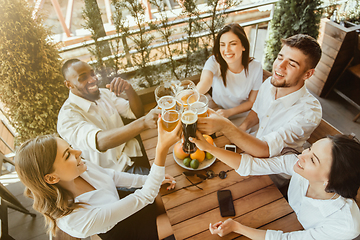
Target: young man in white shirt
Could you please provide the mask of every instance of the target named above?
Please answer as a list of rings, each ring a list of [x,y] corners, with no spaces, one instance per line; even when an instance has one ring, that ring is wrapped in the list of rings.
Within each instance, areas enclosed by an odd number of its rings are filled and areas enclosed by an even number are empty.
[[[134,173],[147,174],[150,166],[145,151],[141,152],[141,147],[139,141],[135,137],[144,130],[150,128],[155,128],[158,115],[158,110],[151,110],[145,117],[143,107],[140,98],[130,84],[126,81],[120,78],[114,78],[111,83],[105,86],[110,89],[99,89],[98,85],[98,79],[90,65],[78,59],[70,59],[64,63],[62,70],[65,80],[65,84],[70,90],[69,97],[63,105],[59,113],[57,127],[58,132],[63,139],[70,143],[73,147],[82,151],[82,155],[85,159],[105,168],[111,168],[118,171],[125,171]],[[135,120],[127,125],[124,124],[122,117]],[[128,101],[118,96],[123,92],[127,95]]]
[[[198,128],[202,133],[211,134],[215,132],[222,132],[229,140],[247,153],[255,157],[272,157],[280,154],[284,147],[290,147],[300,150],[313,131],[321,121],[322,113],[320,102],[305,88],[305,80],[311,77],[314,73],[317,64],[321,57],[321,49],[316,40],[307,35],[299,34],[282,40],[283,47],[282,48],[273,64],[273,75],[266,80],[262,85],[258,93],[257,98],[249,114],[239,128],[226,119],[212,112],[208,118],[202,118],[198,120]],[[247,133],[246,131],[259,123],[259,129],[256,136]]]

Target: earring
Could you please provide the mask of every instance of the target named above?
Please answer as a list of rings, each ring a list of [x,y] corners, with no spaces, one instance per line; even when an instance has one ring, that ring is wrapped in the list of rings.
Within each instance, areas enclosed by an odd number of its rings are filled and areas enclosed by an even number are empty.
[[[324,181],[323,186],[325,186],[329,183],[327,182],[325,182]]]

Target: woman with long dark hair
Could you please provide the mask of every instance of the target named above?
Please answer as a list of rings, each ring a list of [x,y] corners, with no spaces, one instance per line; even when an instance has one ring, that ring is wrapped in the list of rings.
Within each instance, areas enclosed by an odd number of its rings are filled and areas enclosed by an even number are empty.
[[[57,227],[73,237],[82,238],[97,234],[103,239],[158,239],[156,216],[151,207],[162,183],[170,183],[169,189],[175,186],[174,178],[166,174],[164,166],[168,150],[174,143],[180,139],[181,131],[181,123],[171,132],[165,131],[162,126],[161,117],[158,121],[158,140],[155,159],[148,176],[127,173],[103,168],[81,158],[81,151],[73,149],[66,141],[52,135],[39,136],[22,144],[16,155],[16,170],[20,179],[26,187],[24,194],[34,199],[33,208],[44,215],[49,231],[54,234]],[[142,188],[127,196],[120,199],[116,187],[134,188]]]
[[[200,133],[196,136],[201,140],[193,139],[199,149],[210,153],[237,171],[240,176],[284,173],[292,175],[288,191],[288,200],[304,230],[285,233],[281,231],[255,229],[244,225],[231,219],[213,224],[209,227],[212,234],[226,235],[231,232],[242,234],[252,239],[278,239],[335,240],[352,240],[360,234],[360,212],[355,200],[360,184],[360,142],[343,135],[330,136],[319,140],[299,155],[293,154],[282,155],[278,157],[261,159],[253,157],[247,154],[238,154],[218,148],[207,143]]]
[[[227,118],[235,115],[245,117],[247,112],[250,110],[255,100],[262,81],[263,72],[261,63],[249,57],[250,46],[249,41],[243,28],[238,23],[231,23],[220,30],[216,38],[213,49],[213,54],[206,62],[201,75],[200,81],[197,86],[200,93],[205,94],[212,86],[212,99],[221,109],[217,110],[219,114]],[[242,113],[242,115],[237,115]]]

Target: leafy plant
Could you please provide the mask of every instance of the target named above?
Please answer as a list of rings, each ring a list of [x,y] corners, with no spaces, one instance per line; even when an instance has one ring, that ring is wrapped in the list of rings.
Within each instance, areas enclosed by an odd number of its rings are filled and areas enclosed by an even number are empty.
[[[16,129],[18,143],[30,138],[43,134],[56,133],[56,125],[58,112],[67,97],[68,91],[63,82],[63,78],[60,72],[61,63],[58,52],[54,45],[49,41],[50,31],[44,27],[42,18],[38,17],[35,21],[32,17],[32,10],[26,1],[20,0],[0,0],[0,80],[1,84],[0,93],[0,100],[5,106],[7,114],[11,121],[12,126]]]
[[[117,0],[112,0],[112,3],[115,9],[112,19],[116,30],[116,34],[122,37],[119,37],[115,38],[115,47],[112,43],[111,45],[114,53],[114,57],[115,73],[118,73],[119,68],[125,68],[121,61],[122,57],[120,57],[120,51],[122,48],[120,42],[122,39],[123,43],[123,49],[128,48],[126,41],[126,37],[130,36],[129,35],[129,28],[126,22],[123,17],[123,10],[121,6],[122,5],[117,2]],[[128,60],[127,66],[132,66],[131,60],[129,56],[127,56],[127,62]]]
[[[134,43],[134,47],[138,53],[132,55],[133,62],[137,68],[137,74],[145,78],[144,84],[148,86],[154,86],[154,81],[153,77],[154,73],[154,67],[150,63],[152,59],[150,56],[151,49],[149,47],[154,39],[154,37],[151,33],[147,32],[148,25],[145,20],[145,10],[141,3],[137,0],[133,0],[119,1],[114,0],[112,4],[116,3],[120,7],[129,11],[134,21],[137,28],[138,33],[128,36]],[[124,29],[123,28],[124,25],[119,28]]]
[[[195,0],[187,0],[182,2],[183,8],[184,10],[183,15],[189,19],[188,24],[184,30],[187,35],[187,45],[185,50],[186,54],[186,57],[184,62],[185,66],[183,73],[185,78],[189,76],[190,73],[198,71],[196,62],[197,58],[194,56],[200,51],[201,51],[199,43],[199,39],[194,35],[199,32],[203,29],[201,22],[199,18],[199,11],[196,4]]]
[[[160,34],[163,40],[166,44],[165,48],[164,46],[164,51],[159,50],[165,55],[168,60],[169,58],[169,63],[164,65],[161,69],[161,70],[165,70],[165,71],[169,69],[174,77],[177,79],[181,78],[177,72],[178,63],[174,58],[174,56],[179,54],[180,51],[176,48],[172,48],[170,47],[174,45],[171,42],[171,37],[176,31],[170,24],[169,19],[165,11],[163,11],[164,9],[164,0],[150,0],[151,4],[155,5],[158,10],[160,16],[159,20],[160,24],[156,23],[149,23],[152,28],[157,30]]]
[[[91,38],[95,41],[94,47],[89,47],[88,49],[91,54],[96,57],[96,70],[100,73],[103,84],[108,82],[107,77],[107,67],[114,67],[114,64],[111,58],[106,62],[103,61],[103,57],[112,55],[109,43],[106,41],[98,41],[99,38],[106,36],[106,34],[101,16],[101,13],[96,0],[84,0],[85,4],[85,8],[83,10],[82,16],[85,21],[83,27],[91,32]]]
[[[353,23],[356,24],[360,24],[360,3],[356,0],[349,0],[341,4],[337,11],[337,18],[338,22],[343,23],[344,21],[348,21]]]
[[[293,35],[302,33],[307,34],[317,39],[319,32],[319,26],[322,10],[318,8],[321,4],[321,0],[280,0],[276,5],[273,18],[270,23],[270,29],[269,40],[267,41],[265,61],[265,70],[272,71],[272,64],[281,48],[281,43],[280,39],[289,37]]]

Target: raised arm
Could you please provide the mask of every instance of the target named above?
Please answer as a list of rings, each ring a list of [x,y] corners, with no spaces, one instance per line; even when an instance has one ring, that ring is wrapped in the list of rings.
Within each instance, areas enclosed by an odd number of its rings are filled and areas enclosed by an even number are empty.
[[[209,110],[210,115],[206,118],[200,118],[198,121],[198,127],[199,131],[205,134],[211,134],[215,132],[222,132],[230,141],[236,145],[245,152],[257,157],[269,157],[269,148],[266,142],[259,139],[247,133],[233,124],[229,119],[220,116],[213,111]]]
[[[96,135],[96,142],[97,150],[102,151],[116,147],[128,141],[133,138],[144,130],[150,128],[155,128],[158,115],[162,110],[156,109],[152,109],[147,115],[136,120],[132,122],[127,125],[117,128],[104,131],[98,131]]]
[[[58,221],[58,226],[67,229],[71,229],[71,235],[76,237],[83,238],[106,231],[110,229],[119,222],[132,215],[147,205],[153,202],[158,193],[161,184],[165,177],[165,170],[164,166],[168,150],[174,143],[180,139],[181,131],[181,123],[179,122],[176,128],[171,132],[165,131],[162,127],[161,118],[158,121],[158,141],[154,163],[152,166],[149,174],[142,189],[138,190],[122,199],[96,207],[86,206],[78,211],[75,211],[69,215],[62,218]],[[113,178],[114,182],[119,181],[114,178],[127,178],[130,183],[132,178],[135,179],[144,176],[137,176],[133,174],[130,174],[108,170],[99,170],[97,174],[104,174],[104,181],[108,181],[108,178]],[[112,172],[114,176],[107,174],[107,172],[111,173]]]
[[[197,86],[197,90],[198,90],[200,94],[204,94],[208,92],[212,85],[213,77],[213,72],[212,72],[208,70],[204,69],[201,74],[200,81]]]
[[[135,90],[134,90],[129,82],[119,77],[113,79],[110,84],[107,84],[106,87],[110,89],[111,92],[114,92],[118,97],[123,91],[127,95],[130,107],[136,118],[139,118],[144,115],[144,109],[140,98],[137,94]]]

